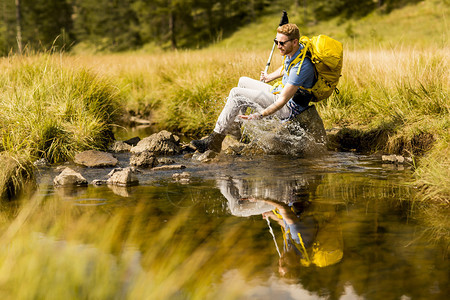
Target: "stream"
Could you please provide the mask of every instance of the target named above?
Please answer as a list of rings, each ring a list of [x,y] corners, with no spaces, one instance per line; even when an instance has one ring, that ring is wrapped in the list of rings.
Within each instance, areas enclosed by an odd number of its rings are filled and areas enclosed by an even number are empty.
[[[222,259],[211,260],[210,264],[220,265],[220,276],[210,278],[211,289],[220,284],[230,288],[224,295],[231,299],[443,299],[450,294],[448,254],[442,245],[433,242],[426,233],[428,228],[414,213],[414,188],[408,184],[412,179],[412,169],[403,165],[383,164],[379,157],[337,152],[330,152],[319,158],[297,158],[280,155],[271,155],[251,157],[221,155],[218,162],[206,164],[192,161],[180,156],[171,157],[178,164],[186,165],[186,169],[161,171],[143,170],[138,175],[139,185],[130,187],[92,186],[67,190],[53,187],[52,180],[61,171],[54,167],[41,169],[38,182],[39,192],[46,200],[78,211],[81,215],[87,213],[116,215],[120,213],[139,214],[144,223],[158,224],[161,229],[179,214],[189,212],[180,231],[182,238],[173,238],[174,245],[184,247],[188,258],[206,242]],[[89,181],[106,176],[112,168],[87,168],[70,165]],[[143,240],[149,238],[148,225],[135,228]],[[172,178],[173,173],[190,172],[189,180],[179,181]],[[119,164],[124,167],[128,164],[129,154],[118,154]],[[142,242],[138,252],[152,252],[152,244]],[[198,277],[209,276],[206,267],[192,272]],[[238,238],[230,241],[226,234],[237,229]]]

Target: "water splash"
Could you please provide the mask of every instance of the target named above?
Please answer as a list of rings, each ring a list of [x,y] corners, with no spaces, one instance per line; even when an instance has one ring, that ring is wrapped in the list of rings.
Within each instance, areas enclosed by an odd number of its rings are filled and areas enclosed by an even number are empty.
[[[278,154],[296,156],[315,156],[320,155],[326,152],[325,141],[317,142],[316,138],[295,122],[283,122],[277,118],[275,117],[261,120],[256,120],[244,121],[243,125],[244,131],[244,138],[248,138],[251,142],[246,148],[252,152],[266,154]]]

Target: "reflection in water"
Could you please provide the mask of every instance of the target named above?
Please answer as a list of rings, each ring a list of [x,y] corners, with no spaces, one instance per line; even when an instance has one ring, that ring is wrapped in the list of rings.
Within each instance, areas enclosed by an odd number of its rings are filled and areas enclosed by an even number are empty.
[[[36,211],[18,210],[8,205],[2,208],[3,233],[15,227],[19,235],[0,250],[0,289],[12,286],[11,290],[21,291],[21,282],[27,282],[27,290],[37,289],[45,295],[64,295],[68,291],[104,292],[106,299],[127,295],[131,299],[204,299],[229,297],[233,299],[445,299],[450,292],[448,254],[439,245],[431,244],[423,232],[432,229],[428,222],[416,220],[420,215],[410,209],[415,190],[403,183],[411,179],[408,170],[386,169],[372,159],[352,154],[337,154],[329,157],[307,160],[270,156],[260,159],[235,158],[218,164],[201,165],[187,164],[193,175],[189,184],[184,185],[172,180],[172,173],[143,172],[139,175],[141,185],[115,191],[107,186],[62,190],[42,184],[41,194],[45,200],[35,205]],[[111,171],[104,169],[87,169],[82,172],[90,181]],[[58,242],[53,248],[47,242],[44,248],[31,238],[36,233]],[[429,217],[443,225],[439,232],[448,232],[443,220],[449,216],[439,206],[439,215]],[[95,252],[76,251],[80,245]],[[75,278],[61,275],[82,274]],[[71,297],[46,297],[63,300]],[[37,266],[32,273],[28,271],[32,265]],[[61,247],[60,241],[71,247]],[[12,268],[1,267],[4,262]],[[65,277],[69,282],[60,282]]]
[[[276,181],[258,180],[253,181],[229,178],[219,179],[217,183],[220,190],[227,200],[231,213],[236,216],[247,217],[252,215],[261,214],[267,220],[279,257],[279,274],[284,277],[294,277],[298,275],[297,269],[310,266],[325,267],[338,263],[343,258],[343,238],[337,215],[331,207],[324,211],[320,211],[319,206],[311,201],[310,194],[314,192],[320,182],[320,176],[315,176],[314,180],[308,180],[304,178],[296,178],[296,180],[280,180]],[[281,252],[278,245],[269,221],[269,218],[280,226],[283,239],[283,246]]]

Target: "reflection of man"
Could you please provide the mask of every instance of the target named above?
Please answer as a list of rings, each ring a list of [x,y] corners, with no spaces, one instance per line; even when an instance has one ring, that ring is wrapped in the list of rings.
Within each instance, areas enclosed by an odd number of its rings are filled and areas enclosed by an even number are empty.
[[[342,234],[337,219],[328,212],[321,214],[313,214],[309,212],[310,202],[296,202],[288,204],[272,200],[250,198],[249,201],[256,201],[270,204],[275,208],[272,211],[263,213],[264,218],[270,218],[280,224],[283,234],[284,246],[284,250],[280,257],[279,266],[280,274],[284,276],[293,268],[302,266],[306,267],[310,266],[325,267],[335,264],[341,260],[343,256],[343,247]]]
[[[308,266],[325,267],[338,263],[343,258],[343,238],[333,205],[323,205],[319,207],[309,199],[310,195],[321,181],[316,178],[309,182],[304,178],[297,178],[296,180],[284,181],[268,180],[250,181],[228,178],[218,180],[218,186],[223,195],[227,198],[230,210],[233,215],[244,217],[260,214],[277,222],[282,228],[284,244],[283,251],[280,252],[279,271],[282,276],[288,276],[294,274],[299,268]]]

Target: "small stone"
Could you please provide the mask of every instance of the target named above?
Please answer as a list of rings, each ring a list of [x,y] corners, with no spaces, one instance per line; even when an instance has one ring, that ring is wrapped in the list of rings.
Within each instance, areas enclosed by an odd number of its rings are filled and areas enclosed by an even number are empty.
[[[124,142],[120,141],[115,141],[108,149],[109,151],[117,153],[124,152],[128,152],[131,150],[132,146]]]
[[[184,169],[187,167],[183,165],[164,165],[162,166],[152,168],[152,170],[156,171],[169,170],[173,170]]]

